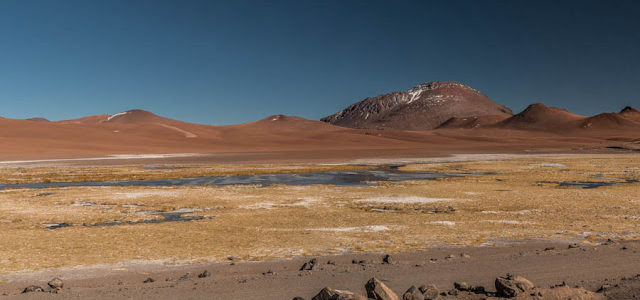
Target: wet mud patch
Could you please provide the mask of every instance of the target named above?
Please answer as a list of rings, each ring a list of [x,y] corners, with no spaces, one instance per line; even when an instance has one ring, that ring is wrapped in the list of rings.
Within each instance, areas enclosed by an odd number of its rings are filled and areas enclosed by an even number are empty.
[[[624,184],[629,184],[636,183],[640,182],[640,181],[632,179],[626,179],[623,181],[563,181],[559,182],[545,181],[541,181],[537,184],[556,184],[560,187],[574,187],[586,189],[593,189],[601,187],[621,185]]]
[[[72,225],[68,223],[48,223],[46,224],[42,224],[49,229],[57,229],[62,228],[71,227]]]
[[[107,227],[123,225],[154,224],[157,224],[175,222],[185,222],[202,220],[206,218],[212,220],[212,216],[207,217],[201,216],[185,216],[185,214],[201,211],[200,209],[186,209],[184,208],[171,211],[145,211],[141,213],[149,215],[158,215],[163,218],[157,219],[149,219],[138,221],[124,221],[120,220],[95,223],[85,223],[81,226],[88,227]],[[75,226],[68,223],[52,223],[50,224],[42,224],[51,229],[56,229]]]
[[[12,188],[27,188],[34,189],[60,187],[118,186],[122,187],[141,186],[161,187],[182,186],[200,186],[257,185],[265,187],[278,184],[287,185],[324,185],[347,186],[376,186],[378,182],[387,182],[431,180],[445,178],[490,175],[490,173],[453,173],[418,171],[402,171],[395,167],[387,166],[373,170],[334,171],[299,173],[286,173],[239,175],[215,176],[150,180],[93,181],[61,182],[22,183],[6,184],[0,184],[0,190]]]

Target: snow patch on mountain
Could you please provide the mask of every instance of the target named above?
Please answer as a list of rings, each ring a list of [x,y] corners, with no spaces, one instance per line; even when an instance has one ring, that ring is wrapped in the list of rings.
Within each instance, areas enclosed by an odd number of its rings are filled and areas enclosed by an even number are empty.
[[[120,116],[125,115],[129,113],[128,111],[124,111],[126,112],[122,112],[114,114],[108,117],[107,120],[108,121],[112,120],[112,119],[117,117]]]

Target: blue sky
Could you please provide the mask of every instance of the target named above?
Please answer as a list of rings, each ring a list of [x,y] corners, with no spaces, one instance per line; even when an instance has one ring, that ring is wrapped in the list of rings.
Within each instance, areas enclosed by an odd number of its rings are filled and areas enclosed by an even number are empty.
[[[141,108],[169,117],[203,124],[227,124],[251,121],[279,113],[318,119],[366,97],[393,91],[403,91],[425,81],[457,80],[478,89],[497,102],[519,111],[531,102],[540,102],[588,115],[606,111],[617,111],[626,105],[640,106],[640,5],[633,1],[311,1],[118,1],[55,1],[2,0],[0,6],[0,116],[12,118],[43,117],[55,120]]]

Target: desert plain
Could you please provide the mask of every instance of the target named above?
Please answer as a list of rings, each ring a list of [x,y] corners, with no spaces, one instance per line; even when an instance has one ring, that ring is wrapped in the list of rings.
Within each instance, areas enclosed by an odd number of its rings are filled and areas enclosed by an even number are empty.
[[[212,299],[266,299],[313,297],[322,285],[333,283],[335,288],[359,291],[367,276],[384,278],[400,294],[411,285],[428,283],[417,279],[449,264],[446,277],[424,278],[440,285],[443,291],[449,290],[453,282],[442,282],[458,273],[461,279],[489,285],[487,276],[517,272],[548,285],[591,280],[594,292],[607,280],[634,275],[629,269],[637,269],[636,241],[640,236],[640,159],[632,151],[619,151],[615,153],[462,155],[457,157],[363,160],[323,163],[163,163],[159,162],[127,164],[96,165],[92,162],[12,162],[0,171],[0,233],[0,293],[7,297],[104,298],[177,297],[171,290],[180,291],[181,298],[198,298],[212,293]],[[524,259],[552,255],[586,255],[584,259],[613,259],[601,272],[569,273],[560,271],[590,262],[577,263],[574,258],[550,262],[558,268],[545,268],[543,274],[531,268],[540,262],[533,260],[523,272],[521,263],[508,263],[518,257]],[[20,292],[29,283],[43,285],[50,277],[64,278],[66,283],[60,294]],[[309,271],[297,270],[305,259],[317,258],[327,266]],[[198,279],[194,274],[206,269],[217,270],[214,276]],[[205,179],[231,177],[245,181],[221,183]],[[383,255],[392,255],[397,262],[387,265],[380,260]],[[475,266],[482,261],[493,261],[493,270]],[[335,280],[335,276],[364,279],[357,283],[352,280]],[[414,180],[413,174],[437,174]],[[308,181],[315,176],[330,174],[319,181]],[[304,180],[282,180],[290,177],[303,175]],[[176,183],[175,178],[200,179]],[[179,279],[191,271],[191,279]],[[254,283],[260,287],[247,290]],[[200,280],[201,286],[190,289]]]

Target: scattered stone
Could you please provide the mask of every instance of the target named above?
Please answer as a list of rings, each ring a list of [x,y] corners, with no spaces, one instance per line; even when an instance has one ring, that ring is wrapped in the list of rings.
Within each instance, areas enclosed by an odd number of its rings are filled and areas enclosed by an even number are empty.
[[[192,274],[189,273],[185,273],[185,274],[181,276],[178,280],[181,281],[185,281],[189,279],[190,279],[190,275]]]
[[[142,282],[145,283],[152,283],[156,281],[152,278],[150,277],[146,279]]]
[[[210,272],[207,270],[206,270],[197,276],[199,277],[197,278],[206,278],[211,276]]]
[[[452,206],[448,206],[447,208],[436,208],[434,211],[433,209],[433,213],[453,213],[457,210]]]
[[[305,298],[301,297],[295,297],[291,300],[305,300]]]
[[[629,249],[625,246],[624,246],[620,249],[622,250],[626,250]]]
[[[483,286],[472,286],[470,290],[472,292],[476,294],[485,294],[487,293],[485,287]]]
[[[403,294],[402,299],[405,300],[423,300],[425,299],[422,292],[417,288],[414,286],[412,286]]]
[[[467,259],[471,258],[471,256],[465,253],[461,253],[460,256],[461,257]]]
[[[597,291],[598,293],[602,293],[611,288],[611,285],[609,284],[603,284]]]
[[[555,250],[555,247],[547,247],[543,250],[546,251],[550,251]]]
[[[353,259],[352,262],[352,264],[358,264],[363,265],[369,263],[369,261],[365,260],[361,260]]]
[[[446,260],[451,260],[455,258],[455,255],[451,254],[445,257]]]
[[[25,293],[40,292],[44,292],[44,290],[43,288],[39,286],[31,285],[32,286],[28,286],[22,291],[23,295]]]
[[[48,282],[48,286],[52,288],[53,289],[62,289],[64,285],[63,281],[59,278],[55,278]]]
[[[318,294],[311,299],[314,300],[366,300],[366,298],[357,295],[350,291],[342,290],[338,290],[327,287],[324,287]]]
[[[450,290],[446,293],[449,295],[456,296],[459,294],[458,290],[454,289]]]
[[[303,271],[307,270],[310,271],[314,269],[316,267],[317,263],[317,259],[315,258],[314,258],[309,261],[303,264],[299,271]]]
[[[615,241],[609,238],[610,239],[606,239],[608,240],[602,244],[604,245],[611,245],[616,243]]]
[[[395,262],[390,255],[389,256],[388,254],[384,256],[382,260],[384,264],[393,264]]]
[[[335,261],[330,260],[326,262],[328,263],[326,264],[331,265],[336,265]]]
[[[419,287],[419,289],[423,294],[425,300],[432,300],[437,298],[439,294],[439,292],[436,285],[434,284],[431,284],[427,285],[423,285]]]
[[[367,292],[367,296],[372,299],[377,300],[399,300],[399,297],[389,288],[383,283],[379,280],[374,277],[369,280],[365,285],[365,288]]]
[[[508,274],[505,276],[496,278],[495,285],[497,292],[498,296],[509,297],[515,297],[534,288],[534,284],[528,280],[520,276],[515,276]]]
[[[263,272],[262,275],[267,276],[271,276],[276,275],[276,273],[270,269],[266,272]]]
[[[468,291],[472,288],[465,282],[454,282],[454,287],[456,290],[463,291]]]
[[[572,245],[571,243],[568,247],[568,249],[579,248],[580,246],[578,244],[574,243]]]

